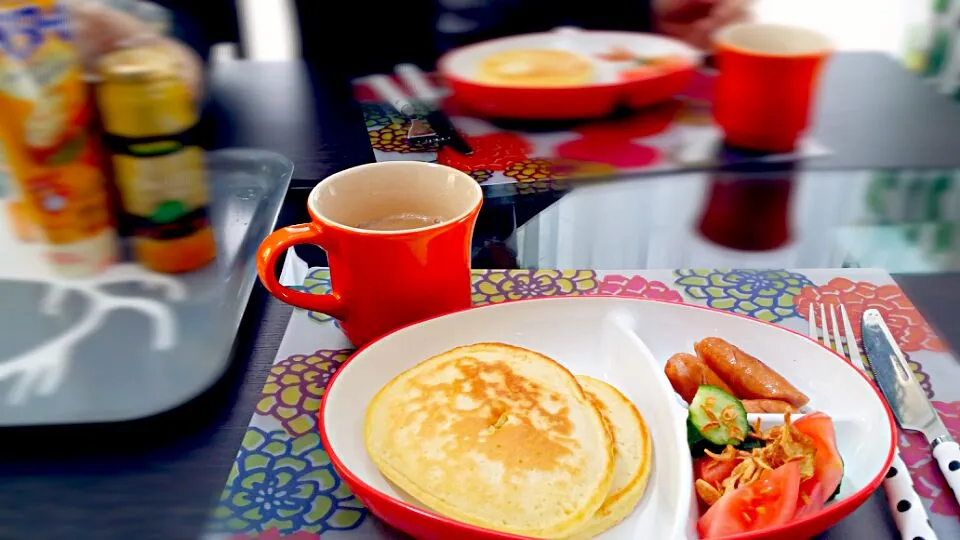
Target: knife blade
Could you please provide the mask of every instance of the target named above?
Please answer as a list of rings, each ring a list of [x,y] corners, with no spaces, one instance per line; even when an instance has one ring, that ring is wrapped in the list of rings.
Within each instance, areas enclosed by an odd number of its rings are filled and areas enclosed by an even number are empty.
[[[447,145],[457,152],[464,155],[469,156],[473,154],[473,149],[455,127],[449,118],[440,109],[430,109],[425,118],[436,134],[442,138]]]
[[[939,438],[950,437],[945,426],[930,403],[877,309],[871,309],[864,312],[862,319],[862,336],[864,346],[878,385],[886,398],[900,425],[905,429],[921,432],[930,443]]]
[[[933,456],[960,504],[960,446],[950,434],[920,385],[878,310],[869,308],[863,314],[861,324],[863,345],[876,381],[898,422],[903,429],[922,433],[933,449]]]

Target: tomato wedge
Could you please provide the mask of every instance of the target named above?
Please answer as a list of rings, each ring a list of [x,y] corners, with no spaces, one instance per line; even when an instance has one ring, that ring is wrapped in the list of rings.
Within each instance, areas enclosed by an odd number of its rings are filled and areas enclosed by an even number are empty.
[[[783,465],[770,472],[766,472],[756,481],[725,494],[698,520],[697,527],[701,538],[714,538],[754,531],[784,524],[793,519],[797,505],[800,482],[800,464],[796,460]]]
[[[622,71],[619,75],[622,81],[630,81],[646,79],[658,75],[657,70],[650,66],[643,65],[632,68]]]
[[[694,479],[702,479],[712,485],[717,485],[729,476],[738,463],[734,460],[724,461],[715,460],[709,457],[703,457],[694,461]]]
[[[814,476],[802,482],[800,486],[800,499],[798,503],[797,517],[802,517],[813,513],[823,508],[828,500],[840,485],[843,474],[843,463],[836,445],[836,436],[834,426],[830,416],[821,412],[816,412],[802,417],[793,423],[794,429],[812,438],[816,451]]]

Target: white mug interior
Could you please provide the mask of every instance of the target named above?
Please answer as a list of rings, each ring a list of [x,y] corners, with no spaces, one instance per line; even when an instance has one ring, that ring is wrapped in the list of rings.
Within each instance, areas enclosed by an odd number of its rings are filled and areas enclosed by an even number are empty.
[[[312,214],[327,224],[371,234],[393,234],[406,231],[429,230],[463,218],[482,203],[482,189],[474,178],[458,170],[442,165],[412,161],[374,163],[357,166],[332,175],[314,187],[308,199],[308,205]],[[375,222],[386,217],[405,214],[438,217],[438,222],[425,226],[402,230],[379,231],[362,228],[363,224]]]
[[[719,31],[715,37],[715,42],[748,52],[766,55],[790,57],[795,56],[809,56],[829,52],[833,46],[831,41],[825,35],[812,30],[787,25],[771,24],[744,23],[730,26]]]

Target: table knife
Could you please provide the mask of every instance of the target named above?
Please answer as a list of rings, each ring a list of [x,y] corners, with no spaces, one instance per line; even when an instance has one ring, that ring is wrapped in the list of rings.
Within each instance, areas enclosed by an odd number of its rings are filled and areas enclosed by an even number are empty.
[[[387,75],[372,75],[365,78],[365,81],[380,99],[390,104],[393,108],[410,122],[407,137],[409,143],[414,146],[423,145],[438,142],[443,140],[425,120],[421,119],[416,106],[408,100],[401,89]]]
[[[948,431],[917,380],[878,310],[870,309],[864,312],[861,323],[863,344],[877,383],[888,402],[898,422],[903,429],[922,433],[932,448],[933,456],[959,504],[960,502],[960,446]]]
[[[426,109],[425,118],[436,134],[440,136],[446,144],[459,153],[469,156],[473,154],[473,149],[455,127],[447,115],[440,109],[441,95],[433,86],[420,68],[413,64],[401,64],[394,68],[400,80],[410,89],[413,94],[423,105]]]

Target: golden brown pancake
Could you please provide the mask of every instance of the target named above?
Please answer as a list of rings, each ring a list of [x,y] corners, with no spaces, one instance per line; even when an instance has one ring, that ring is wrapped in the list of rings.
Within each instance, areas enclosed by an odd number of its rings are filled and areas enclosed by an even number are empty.
[[[371,401],[366,414],[365,441],[371,459],[386,478],[426,506],[453,519],[496,530],[540,538],[562,538],[585,526],[606,498],[613,478],[614,464],[613,442],[604,420],[570,372],[551,359],[533,351],[498,343],[482,343],[454,349],[426,360],[387,383]]]
[[[576,377],[587,395],[605,418],[614,439],[616,454],[614,478],[606,498],[596,513],[583,528],[570,536],[568,540],[578,540],[591,538],[615,526],[632,513],[644,494],[652,466],[652,446],[650,436],[643,419],[633,402],[608,383],[583,375]]]
[[[495,85],[518,87],[567,87],[584,85],[593,81],[595,77],[595,67],[590,59],[572,52],[555,49],[520,49],[493,54],[480,61],[475,77],[478,82]]]

